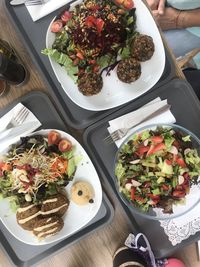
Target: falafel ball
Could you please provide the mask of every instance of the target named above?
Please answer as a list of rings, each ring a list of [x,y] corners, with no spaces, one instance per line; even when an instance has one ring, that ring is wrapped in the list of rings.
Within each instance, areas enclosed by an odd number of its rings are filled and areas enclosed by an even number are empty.
[[[56,194],[49,197],[42,202],[41,210],[40,213],[43,217],[56,215],[60,217],[62,217],[67,210],[69,205],[69,201],[65,195],[60,193],[58,194]]]
[[[97,94],[100,92],[103,86],[103,80],[100,74],[95,73],[91,72],[87,73],[86,73],[79,78],[78,81],[78,88],[79,90],[83,95],[90,96]]]
[[[141,35],[136,36],[133,41],[131,45],[131,56],[137,59],[138,60],[143,62],[148,60],[153,56],[155,49],[154,43],[152,37],[147,35],[139,34]]]
[[[120,81],[121,80],[122,82],[129,83],[136,81],[140,76],[141,74],[141,67],[140,62],[133,58],[126,58],[128,59],[121,60],[118,65],[117,68],[117,75]]]
[[[42,239],[48,237],[49,237],[56,234],[63,228],[64,224],[63,220],[61,217],[57,216],[53,216],[51,217],[50,217],[38,219],[34,226],[33,230],[33,234],[39,238],[37,239]]]
[[[34,226],[37,221],[40,214],[40,210],[38,206],[34,204],[27,204],[17,209],[16,217],[17,221],[17,222],[23,229],[31,231],[31,229],[32,231]]]

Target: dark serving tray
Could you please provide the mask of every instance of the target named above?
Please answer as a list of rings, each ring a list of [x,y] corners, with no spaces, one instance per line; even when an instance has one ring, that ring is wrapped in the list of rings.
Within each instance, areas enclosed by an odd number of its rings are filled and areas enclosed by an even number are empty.
[[[51,66],[48,57],[41,54],[41,50],[45,48],[45,42],[47,29],[49,25],[52,20],[64,7],[52,13],[36,22],[33,22],[32,19],[24,5],[16,6],[11,6],[8,0],[4,0],[5,8],[14,26],[20,35],[22,41],[26,47],[32,59],[36,65],[47,85],[49,92],[52,97],[55,104],[60,106],[60,109],[64,118],[68,125],[76,129],[83,129],[121,108],[121,106],[108,110],[104,111],[90,111],[82,108],[78,106],[70,100],[66,93],[65,93],[57,79]],[[164,71],[162,76],[158,82],[151,90],[153,90],[159,86],[165,84],[175,76],[175,71],[173,63],[171,58],[169,54],[166,49],[166,63]],[[134,106],[135,100],[131,101],[131,106]],[[130,105],[126,104],[122,106]]]
[[[84,133],[84,142],[86,149],[91,157],[103,180],[104,188],[110,187],[117,196],[127,215],[128,221],[132,226],[134,231],[137,229],[145,234],[149,240],[156,257],[157,258],[162,258],[173,254],[176,250],[200,239],[200,231],[193,236],[191,236],[186,240],[175,246],[172,246],[160,225],[159,222],[151,219],[145,219],[131,211],[123,202],[117,193],[114,183],[114,158],[117,151],[116,144],[108,145],[102,140],[108,135],[107,127],[109,126],[108,121],[127,113],[140,107],[152,100],[158,96],[162,99],[168,99],[168,102],[171,106],[171,110],[176,119],[176,123],[187,128],[200,137],[200,103],[193,90],[189,84],[185,81],[177,79],[174,79],[167,84],[150,93],[142,98],[138,99],[134,105],[130,105],[105,118],[100,122],[98,122],[87,128],[87,129]]]
[[[48,245],[40,246],[33,246],[25,244],[18,240],[13,236],[10,233],[6,228],[0,220],[0,242],[1,246],[8,256],[12,263],[19,267],[31,266],[35,265],[40,261],[50,256],[54,255],[58,252],[96,230],[110,223],[114,215],[114,211],[113,207],[105,194],[103,194],[103,200],[100,208],[96,216],[89,223],[74,234],[58,242],[53,243]],[[69,130],[63,122],[61,118],[46,94],[39,92],[35,92],[33,91],[20,99],[5,109],[0,111],[0,117],[2,116],[11,109],[19,102],[23,104],[32,111],[42,124],[41,128],[45,129],[50,129],[54,128],[57,129],[62,130],[71,134]]]

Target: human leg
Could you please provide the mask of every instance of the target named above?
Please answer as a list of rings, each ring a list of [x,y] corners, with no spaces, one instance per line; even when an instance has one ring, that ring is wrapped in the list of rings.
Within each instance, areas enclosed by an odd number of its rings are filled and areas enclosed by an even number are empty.
[[[172,50],[176,57],[184,56],[186,54],[195,48],[199,48],[200,46],[200,38],[197,36],[191,33],[185,29],[173,29],[175,30],[171,30],[165,31],[163,32],[166,40],[169,46]]]

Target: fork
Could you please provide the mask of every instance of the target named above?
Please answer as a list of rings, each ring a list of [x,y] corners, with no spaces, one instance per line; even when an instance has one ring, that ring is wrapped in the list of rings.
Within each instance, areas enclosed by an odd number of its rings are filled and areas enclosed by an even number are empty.
[[[25,3],[25,5],[29,6],[32,5],[40,5],[45,3],[49,1],[50,0],[26,0]]]
[[[10,3],[10,4],[16,6],[14,5],[18,5],[25,4],[26,6],[37,5],[41,5],[49,1],[50,0],[12,0]]]
[[[17,112],[18,113],[14,115],[11,120],[7,125],[5,129],[6,130],[7,130],[23,123],[27,117],[29,113],[29,110],[24,106]]]
[[[163,106],[155,111],[151,113],[143,119],[139,121],[139,122],[135,124],[130,127],[125,128],[121,128],[117,130],[116,130],[107,136],[104,140],[106,143],[110,144],[119,140],[125,136],[129,131],[130,130],[135,127],[142,123],[147,121],[147,120],[151,119],[156,116],[163,112],[164,112],[170,109],[171,105],[166,104],[166,105]]]

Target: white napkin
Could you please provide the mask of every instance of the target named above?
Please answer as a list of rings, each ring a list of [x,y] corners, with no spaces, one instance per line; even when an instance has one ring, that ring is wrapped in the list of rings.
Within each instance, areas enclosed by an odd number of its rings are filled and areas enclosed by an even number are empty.
[[[176,218],[167,220],[160,221],[160,225],[163,227],[164,231],[168,237],[169,240],[172,244],[174,246],[193,235],[200,231],[200,203],[195,206],[195,207],[185,214]]]
[[[49,14],[63,6],[69,2],[71,1],[69,0],[49,0],[48,2],[41,5],[26,6],[27,9],[31,16],[34,22]]]
[[[158,97],[137,110],[124,115],[117,118],[113,120],[109,121],[109,125],[108,130],[110,133],[120,128],[128,127],[138,123],[139,121],[147,116],[149,112],[153,112],[157,110],[159,108],[167,104],[167,100],[162,100]],[[117,141],[116,140],[116,145],[119,147],[123,141],[127,138],[127,136],[134,132],[136,130],[146,125],[157,123],[174,123],[176,122],[175,118],[169,109],[159,115],[143,123],[142,123],[138,126],[131,129],[125,137]]]
[[[11,144],[18,141],[22,135],[23,136],[24,136],[32,132],[42,125],[40,122],[33,113],[29,110],[29,114],[28,115],[22,124],[18,127],[14,127],[10,132],[6,131],[6,127],[10,121],[12,117],[16,115],[21,109],[24,105],[22,103],[18,103],[17,105],[13,107],[10,111],[0,118],[0,126],[1,124],[0,133],[0,151],[2,151],[5,149]],[[7,136],[5,134],[8,132]]]

